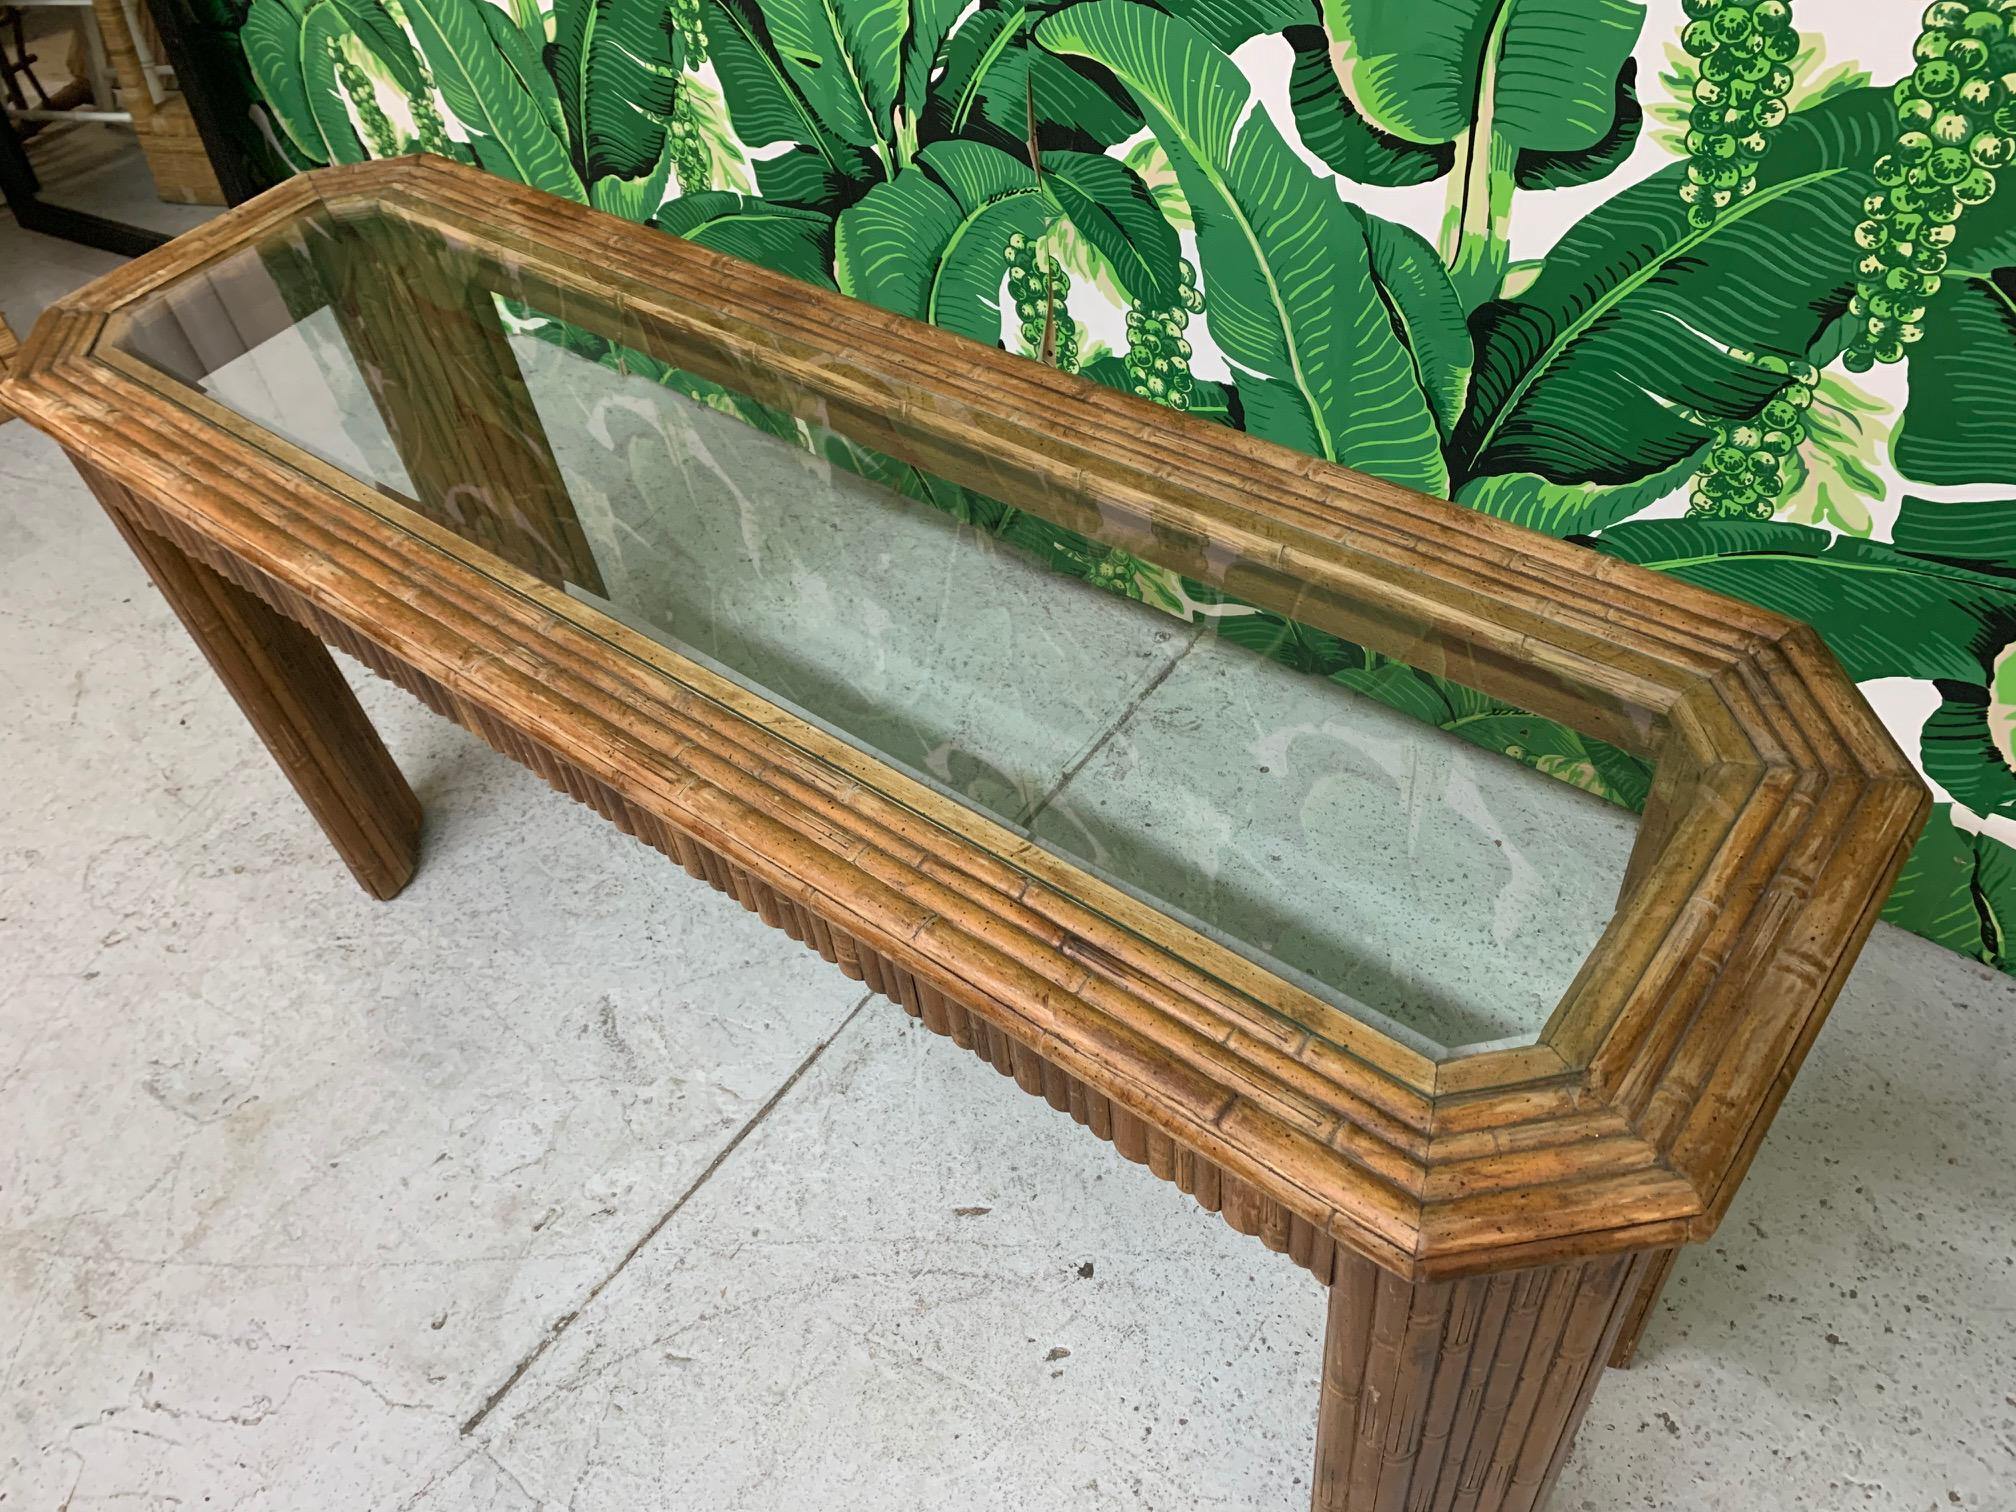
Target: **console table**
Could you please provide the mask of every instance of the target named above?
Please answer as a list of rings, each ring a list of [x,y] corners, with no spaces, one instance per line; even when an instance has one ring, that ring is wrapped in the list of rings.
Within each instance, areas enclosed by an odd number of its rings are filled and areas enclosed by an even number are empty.
[[[1727,1208],[1927,812],[1926,790],[1813,632],[1766,612],[1301,455],[439,159],[401,159],[306,174],[82,289],[34,328],[0,399],[62,444],[364,888],[390,899],[414,871],[422,814],[323,643],[388,677],[994,1067],[1330,1288],[1312,1505],[1320,1512],[1523,1512],[1543,1505],[1606,1360],[1630,1339],[1677,1246],[1709,1236]],[[1643,822],[1527,768],[1572,765],[1560,752],[1479,750],[1477,723],[1525,721],[1651,767]]]

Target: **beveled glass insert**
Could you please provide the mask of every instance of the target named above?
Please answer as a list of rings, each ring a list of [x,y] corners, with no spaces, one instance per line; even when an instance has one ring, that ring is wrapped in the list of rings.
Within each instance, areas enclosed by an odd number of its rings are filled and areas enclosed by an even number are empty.
[[[416,509],[503,559],[996,819],[1329,1003],[1432,1056],[1534,1039],[1613,914],[1638,820],[1610,797],[1641,802],[1648,773],[1634,758],[1253,604],[1155,561],[1124,521],[1088,536],[1029,511],[1010,489],[959,484],[826,428],[823,406],[702,377],[698,356],[639,349],[620,309],[548,311],[513,294],[506,270],[457,242],[389,217],[320,215],[169,287],[126,319],[119,346],[278,438],[367,483],[388,510]]]

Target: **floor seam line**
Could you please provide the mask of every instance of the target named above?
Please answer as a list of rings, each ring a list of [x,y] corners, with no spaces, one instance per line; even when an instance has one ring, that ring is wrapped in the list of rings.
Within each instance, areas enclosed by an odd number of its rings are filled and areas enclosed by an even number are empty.
[[[1025,830],[1034,824],[1063,791],[1188,657],[1202,639],[1209,622],[1199,619],[1183,648],[1162,667],[1120,710],[1106,729],[1093,739],[1083,752],[1068,765],[1038,800],[1015,821],[1017,826]]]
[[[875,994],[865,991],[831,1033],[817,1043],[756,1112],[717,1153],[697,1177],[624,1253],[615,1266],[592,1286],[576,1307],[560,1317],[459,1429],[459,1438],[473,1433],[553,1345],[588,1310],[617,1275],[648,1246],[794,1088],[809,1069],[846,1030]]]

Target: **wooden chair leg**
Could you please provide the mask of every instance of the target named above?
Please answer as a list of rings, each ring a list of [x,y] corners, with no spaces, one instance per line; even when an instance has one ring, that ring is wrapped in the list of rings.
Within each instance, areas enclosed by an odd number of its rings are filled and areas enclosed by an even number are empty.
[[[421,808],[325,647],[314,635],[121,513],[122,487],[80,462],[78,466],[112,520],[211,664],[360,884],[375,897],[387,900],[401,891],[417,864]]]
[[[1312,1497],[1312,1512],[1539,1512],[1552,1489],[1649,1257],[1628,1255],[1462,1280],[1409,1284],[1363,1261],[1340,1259],[1331,1293]]]

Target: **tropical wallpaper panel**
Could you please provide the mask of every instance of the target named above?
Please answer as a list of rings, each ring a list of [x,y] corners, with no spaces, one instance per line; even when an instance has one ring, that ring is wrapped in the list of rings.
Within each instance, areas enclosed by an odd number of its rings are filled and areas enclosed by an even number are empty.
[[[1892,920],[2003,970],[2016,971],[2016,66],[2016,0],[1940,0],[1925,10],[1784,0],[242,0],[208,0],[234,17],[262,149],[294,169],[420,150],[439,152],[1125,390],[1798,617],[1818,627],[1932,783],[1940,804],[1887,909]],[[1624,804],[1644,802],[1645,770],[1628,756],[1270,615],[1239,618],[1253,648],[1374,695]],[[1209,591],[1116,551],[1043,532],[1052,564],[1180,615]],[[989,507],[918,479],[910,491],[973,518]]]

